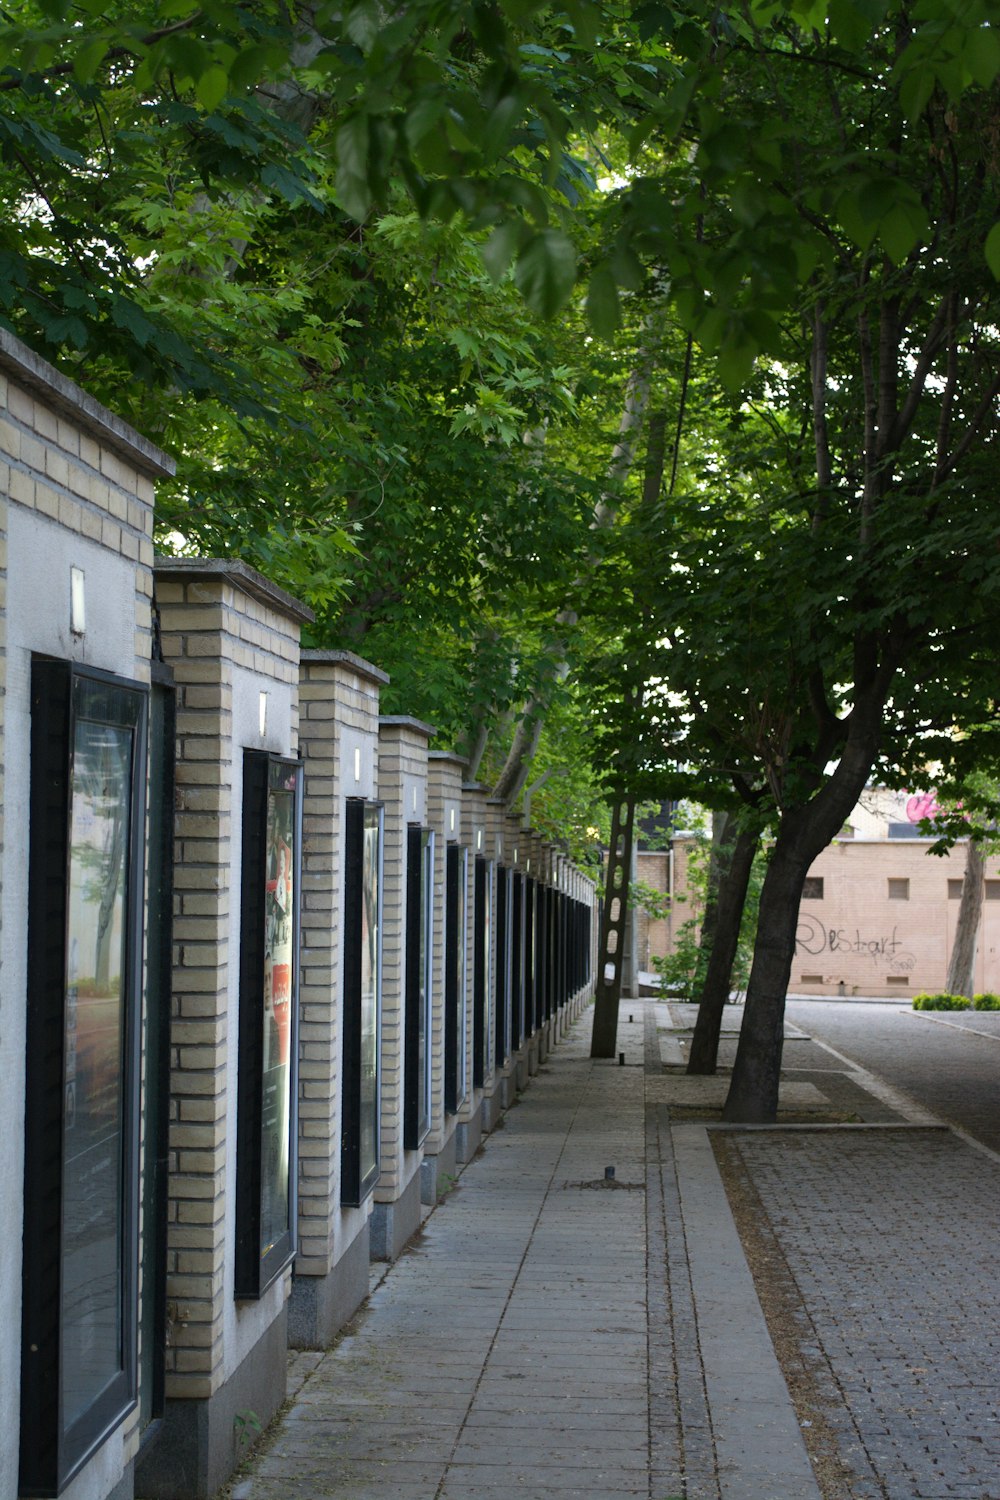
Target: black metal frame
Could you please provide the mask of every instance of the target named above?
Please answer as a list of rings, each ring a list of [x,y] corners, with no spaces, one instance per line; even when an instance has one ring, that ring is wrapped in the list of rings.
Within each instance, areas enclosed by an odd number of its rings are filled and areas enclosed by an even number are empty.
[[[303,767],[301,761],[263,751],[245,750],[243,770],[243,840],[240,943],[240,1012],[238,1070],[235,1265],[235,1296],[242,1300],[258,1300],[295,1257],[297,1240],[298,1046],[300,892]],[[260,1250],[263,1183],[263,1106],[264,998],[267,849],[267,803],[271,772],[275,765],[294,775],[295,848],[293,852],[292,969],[289,1023],[288,1222],[284,1232],[263,1256]]]
[[[379,1174],[380,1137],[379,1118],[375,1120],[375,1163],[366,1173],[361,1171],[362,1003],[362,926],[364,891],[364,838],[367,814],[371,811],[381,812],[382,803],[349,798],[345,810],[344,889],[343,1090],[341,1149],[341,1202],[346,1206],[360,1206],[375,1187]],[[377,1106],[380,1086],[379,1036],[380,1016],[376,1009],[376,1068],[375,1097]],[[376,962],[380,968],[381,936],[381,919],[379,915],[378,954]],[[381,872],[377,871],[379,912],[381,908]],[[380,991],[381,977],[376,975],[377,997]],[[381,865],[381,837],[379,859]]]
[[[28,956],[21,1376],[20,1495],[58,1495],[135,1406],[137,1397],[137,1297],[139,1210],[140,1030],[148,688],[144,684],[58,661],[36,658],[31,667],[31,807],[28,886]],[[118,1251],[118,1370],[86,1410],[69,1426],[62,1406],[63,1346],[62,1306],[64,1205],[63,1144],[66,1127],[66,1018],[72,791],[76,723],[80,721],[108,723],[132,733],[128,844],[125,860],[124,968],[121,1018],[119,1179],[121,1187]]]

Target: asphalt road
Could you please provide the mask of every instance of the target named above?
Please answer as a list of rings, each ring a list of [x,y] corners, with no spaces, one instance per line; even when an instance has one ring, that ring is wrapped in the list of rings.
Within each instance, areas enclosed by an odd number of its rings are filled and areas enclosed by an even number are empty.
[[[953,1013],[918,1012],[897,1003],[804,1001],[791,999],[785,1008],[788,1021],[903,1092],[945,1122],[960,1129],[993,1150],[1000,1153],[1000,1012]]]

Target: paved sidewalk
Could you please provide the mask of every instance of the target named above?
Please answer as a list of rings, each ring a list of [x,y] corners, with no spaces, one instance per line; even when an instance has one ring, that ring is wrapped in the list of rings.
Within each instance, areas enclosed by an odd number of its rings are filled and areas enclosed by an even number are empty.
[[[640,1496],[647,1500],[1000,1500],[1000,1428],[996,1396],[1000,1327],[996,1224],[1000,1165],[924,1115],[915,1129],[912,1104],[810,1038],[798,1011],[787,1042],[782,1116],[801,1123],[741,1132],[713,1126],[728,1080],[689,1080],[682,1072],[688,1008],[649,1001],[624,1003],[619,1043],[627,1065],[589,1060],[589,1011],[427,1221],[418,1241],[386,1274],[352,1327],[328,1354],[297,1356],[293,1366],[302,1385],[236,1492],[238,1500],[572,1500]]]

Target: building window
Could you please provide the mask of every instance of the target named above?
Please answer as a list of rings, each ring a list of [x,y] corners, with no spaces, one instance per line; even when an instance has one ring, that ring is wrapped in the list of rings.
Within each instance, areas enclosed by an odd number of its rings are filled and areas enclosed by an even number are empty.
[[[986,901],[1000,901],[1000,880],[994,879],[987,879],[985,882],[984,896]]]
[[[909,885],[910,883],[908,878],[888,878],[888,898],[895,900],[909,900]]]
[[[824,877],[807,876],[804,881],[802,893],[803,899],[823,899],[824,895]]]
[[[909,986],[909,976],[890,975],[885,977],[887,985],[894,986]]]
[[[963,881],[960,879],[949,879],[947,883],[948,889],[948,900],[959,900],[961,896]]]

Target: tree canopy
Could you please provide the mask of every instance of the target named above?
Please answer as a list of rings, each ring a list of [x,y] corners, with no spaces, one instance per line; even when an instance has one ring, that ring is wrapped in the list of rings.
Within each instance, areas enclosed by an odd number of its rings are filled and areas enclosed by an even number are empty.
[[[610,769],[656,797],[675,787],[776,827],[732,1108],[764,1117],[774,1104],[777,1025],[791,953],[788,917],[810,858],[836,832],[874,765],[899,777],[973,722],[980,747],[994,730],[998,548],[992,505],[998,399],[1000,48],[992,0],[753,0],[747,4],[415,0],[393,11],[376,4],[239,7],[228,0],[16,0],[0,26],[0,319],[178,455],[178,477],[160,496],[160,542],[179,549],[238,552],[315,607],[317,642],[361,649],[392,671],[392,705],[431,719],[502,787],[524,787],[523,758],[538,746],[553,808]]]

